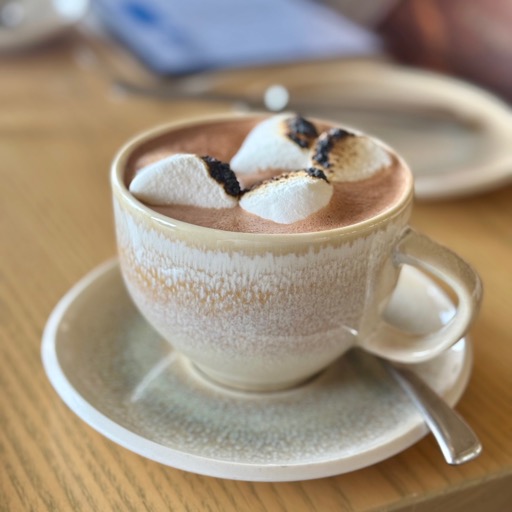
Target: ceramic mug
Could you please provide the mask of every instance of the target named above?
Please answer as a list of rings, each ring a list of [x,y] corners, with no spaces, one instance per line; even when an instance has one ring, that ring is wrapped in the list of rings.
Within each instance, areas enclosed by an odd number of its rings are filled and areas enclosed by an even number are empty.
[[[141,145],[177,128],[206,121],[196,120],[164,126],[140,135],[125,146],[114,160],[111,177],[120,268],[129,293],[144,317],[174,348],[212,379],[228,386],[250,390],[276,390],[293,386],[315,375],[352,347],[356,346],[389,360],[408,363],[420,362],[434,357],[448,348],[463,336],[477,312],[481,294],[480,280],[472,268],[454,253],[408,227],[413,195],[413,179],[409,170],[406,191],[388,210],[362,222],[326,231],[281,235],[227,232],[186,223],[158,214],[131,195],[126,186],[125,172],[128,159]],[[458,297],[457,314],[439,331],[419,335],[402,331],[386,322],[384,312],[403,263],[426,270],[448,285]],[[406,164],[397,156],[398,161],[406,168]]]

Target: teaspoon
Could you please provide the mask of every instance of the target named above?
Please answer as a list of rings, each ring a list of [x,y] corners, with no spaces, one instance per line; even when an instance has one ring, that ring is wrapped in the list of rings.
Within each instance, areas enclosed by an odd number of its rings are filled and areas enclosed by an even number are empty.
[[[462,417],[453,409],[420,378],[412,371],[406,368],[399,368],[386,361],[381,360],[385,367],[415,404],[435,438],[447,463],[457,465],[470,461],[477,457],[482,451],[482,445],[474,432]]]

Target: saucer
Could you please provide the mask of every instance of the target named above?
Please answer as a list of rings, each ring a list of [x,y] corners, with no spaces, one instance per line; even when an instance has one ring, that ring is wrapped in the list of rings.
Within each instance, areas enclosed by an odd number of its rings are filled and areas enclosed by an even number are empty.
[[[65,295],[50,316],[43,335],[42,354],[45,370],[54,388],[71,410],[97,431],[125,448],[160,463],[196,473],[225,478],[256,481],[288,481],[318,478],[349,472],[381,461],[411,446],[427,433],[427,428],[415,407],[376,358],[355,348],[310,382],[290,390],[273,393],[246,393],[222,388],[204,378],[145,322],[127,295],[116,261],[109,261],[88,274]],[[387,312],[390,319],[407,329],[423,331],[447,322],[455,312],[452,303],[435,283],[415,269],[405,266]],[[429,362],[414,366],[415,371],[452,406],[461,397],[469,378],[472,358],[471,346],[467,339],[462,339],[449,350]]]

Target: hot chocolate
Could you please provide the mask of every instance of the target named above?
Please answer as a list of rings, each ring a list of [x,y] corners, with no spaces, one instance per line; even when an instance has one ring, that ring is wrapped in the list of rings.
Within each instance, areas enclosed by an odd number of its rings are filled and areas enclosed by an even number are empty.
[[[275,222],[249,212],[238,204],[227,207],[206,207],[182,204],[177,200],[171,204],[148,204],[157,212],[174,219],[206,227],[228,231],[254,233],[297,233],[327,230],[359,223],[384,212],[402,199],[409,189],[411,178],[409,171],[401,165],[397,158],[379,145],[379,151],[385,152],[386,161],[377,171],[356,180],[352,180],[350,167],[343,169],[343,159],[349,163],[354,156],[354,151],[349,142],[340,153],[335,146],[339,140],[353,135],[349,132],[315,121],[313,129],[309,124],[287,122],[296,132],[287,135],[301,150],[310,147],[311,168],[325,171],[326,181],[332,183],[332,195],[326,206],[305,218],[287,223]],[[186,154],[207,155],[223,162],[237,163],[245,158],[233,159],[248,137],[265,118],[261,116],[254,117],[216,121],[181,127],[143,144],[133,153],[127,163],[126,184],[130,184],[139,170],[174,154]],[[249,168],[249,172],[235,173],[243,189],[248,189],[263,180],[292,171],[292,167],[272,167],[265,163],[259,168]],[[330,179],[333,167],[329,164],[329,159],[345,173],[339,181]],[[252,155],[247,151],[250,160]]]

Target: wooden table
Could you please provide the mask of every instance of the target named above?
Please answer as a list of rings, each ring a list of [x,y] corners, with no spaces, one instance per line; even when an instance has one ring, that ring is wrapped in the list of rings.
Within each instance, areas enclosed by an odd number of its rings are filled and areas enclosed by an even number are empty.
[[[413,225],[458,252],[478,269],[485,286],[485,302],[472,332],[476,359],[471,382],[457,409],[468,419],[483,442],[484,453],[475,461],[459,467],[446,466],[431,435],[394,458],[357,472],[319,480],[278,484],[238,482],[200,476],[156,464],[113,444],[81,421],[65,406],[47,381],[40,359],[41,334],[49,313],[62,295],[85,273],[115,253],[108,172],[113,153],[133,134],[158,123],[195,114],[227,111],[231,106],[219,103],[163,102],[114,94],[110,87],[108,73],[79,39],[72,38],[33,53],[0,60],[0,427],[0,511],[32,510],[37,511],[177,510],[198,511],[318,511],[435,510],[511,510],[512,496],[512,270],[512,186],[477,197],[430,204],[418,204],[413,217]]]

